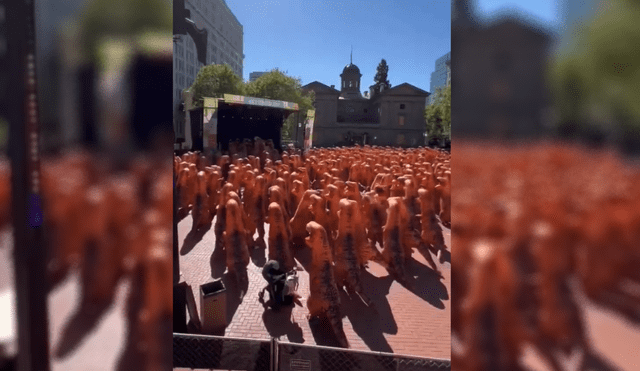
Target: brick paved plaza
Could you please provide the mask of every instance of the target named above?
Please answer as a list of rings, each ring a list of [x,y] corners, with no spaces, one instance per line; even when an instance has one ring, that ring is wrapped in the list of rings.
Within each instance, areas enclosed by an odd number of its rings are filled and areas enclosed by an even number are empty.
[[[354,349],[373,350],[440,358],[450,358],[450,323],[449,300],[450,268],[448,262],[442,268],[446,292],[431,275],[429,268],[418,266],[413,275],[431,284],[416,295],[386,277],[386,272],[370,262],[373,273],[364,277],[369,284],[367,292],[374,302],[375,311],[357,300],[349,300],[346,294],[342,294],[345,331]],[[257,300],[257,292],[265,285],[260,270],[253,261],[261,265],[265,258],[255,257],[249,267],[251,278],[249,291],[242,304],[228,299],[228,313],[231,321],[224,335],[228,336],[267,339],[274,335],[281,340],[309,344],[332,345],[331,341],[312,331],[306,318],[306,308],[294,307],[293,312],[294,324],[289,320],[291,312],[284,309],[278,314],[266,313]],[[93,328],[86,331],[86,338],[64,359],[51,359],[52,370],[97,370],[115,370],[127,343],[124,307],[129,286],[125,283],[118,289],[115,302]],[[585,303],[586,320],[589,335],[598,354],[610,368],[593,366],[587,370],[617,370],[634,371],[640,369],[640,353],[637,346],[640,342],[640,326],[629,323],[610,311],[589,303]],[[5,230],[0,236],[0,344],[5,345],[13,335],[15,316],[11,309],[14,300],[13,285],[12,245],[8,234]],[[78,300],[79,285],[75,274],[52,293],[49,300],[50,344],[52,350],[59,345],[63,331],[74,314]],[[213,232],[209,232],[185,255],[181,256],[183,278],[197,290],[197,285],[212,281],[210,259],[213,242]],[[534,352],[527,352],[526,361],[531,370],[545,370],[549,367],[538,360]],[[190,228],[190,216],[180,223],[180,248]],[[215,276],[222,277],[225,269],[223,260],[216,259],[213,265]],[[306,298],[308,287],[306,272],[302,271],[299,292]],[[300,265],[307,264],[305,254],[298,254]],[[229,291],[233,292],[233,285],[224,279]],[[449,231],[445,228],[445,240],[449,244]],[[414,257],[424,265],[422,257],[414,253]]]
[[[107,309],[96,323],[89,324],[74,316],[79,301],[80,287],[77,274],[73,274],[50,294],[48,303],[49,307],[49,337],[52,371],[108,371],[129,369],[128,364],[120,363],[124,350],[127,345],[125,303],[129,288],[127,283],[122,283],[118,289],[113,305]],[[15,299],[13,275],[12,244],[9,231],[4,231],[0,236],[0,343],[11,343],[16,335]],[[63,338],[67,339],[66,344],[78,344],[64,358],[57,358],[53,357],[54,352],[60,345]],[[78,332],[66,331],[72,328]],[[81,339],[79,334],[84,335]]]
[[[412,255],[417,261],[411,269],[416,280],[416,292],[411,292],[389,277],[385,269],[372,262],[364,277],[365,291],[375,304],[370,309],[358,298],[351,298],[345,293],[341,292],[341,305],[345,332],[353,349],[378,351],[443,359],[450,359],[450,265],[447,261],[441,268],[445,280],[439,280],[418,252]],[[261,339],[277,338],[281,341],[334,346],[334,340],[319,330],[312,329],[307,318],[306,300],[309,292],[308,273],[304,270],[299,272],[300,284],[298,292],[303,296],[303,307],[285,308],[278,313],[266,311],[258,301],[258,292],[267,284],[260,272],[266,260],[264,248],[252,251],[252,260],[248,268],[250,280],[249,289],[242,303],[236,298],[236,284],[226,279],[224,256],[217,252],[211,260],[215,239],[212,228],[202,236],[189,235],[192,219],[189,215],[179,223],[180,264],[182,279],[192,286],[200,314],[198,291],[200,285],[221,277],[227,288],[227,315],[229,323],[224,335],[234,337]],[[300,267],[307,267],[310,261],[309,249],[305,248],[296,253],[296,259]],[[450,231],[445,228],[445,242],[450,246]],[[265,228],[268,236],[268,223]]]
[[[595,357],[587,360],[586,371],[635,371],[640,369],[640,325],[634,324],[624,319],[619,315],[609,310],[585,300],[580,292],[577,296],[582,299],[584,318],[588,336],[595,351]],[[528,351],[525,358],[527,364],[532,371],[544,371],[549,369],[549,365],[540,360],[533,351]],[[580,355],[576,353],[566,359],[567,370],[576,370]],[[640,298],[640,289],[637,294]]]

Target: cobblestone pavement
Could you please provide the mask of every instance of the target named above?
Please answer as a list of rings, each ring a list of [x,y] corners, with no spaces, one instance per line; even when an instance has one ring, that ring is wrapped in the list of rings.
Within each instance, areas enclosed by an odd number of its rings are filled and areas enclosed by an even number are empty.
[[[341,294],[343,321],[346,335],[353,349],[378,351],[443,359],[450,359],[450,265],[447,261],[441,268],[445,280],[439,280],[420,255],[414,252],[413,258],[418,261],[411,267],[417,283],[415,292],[411,292],[389,277],[386,270],[374,263],[370,263],[370,267],[364,277],[365,292],[374,302],[373,308],[369,308],[358,298],[351,298],[345,293]],[[221,277],[227,289],[227,326],[224,336],[260,339],[275,337],[282,341],[307,344],[334,345],[332,341],[312,329],[307,318],[306,300],[309,292],[308,273],[304,270],[299,272],[300,283],[298,291],[303,297],[302,301],[303,307],[296,307],[276,313],[264,309],[258,301],[258,292],[267,284],[260,273],[266,259],[264,249],[254,250],[248,269],[250,280],[248,292],[241,303],[235,297],[237,292],[236,285],[226,278],[224,257],[217,254],[212,259],[215,236],[212,228],[201,237],[190,234],[192,219],[188,216],[179,223],[180,263],[182,277],[193,289],[199,313],[200,307],[198,292],[200,285]],[[304,268],[310,261],[309,251],[305,248],[295,253],[298,264]],[[450,247],[450,231],[445,228],[445,241]]]
[[[108,309],[99,322],[76,349],[63,359],[51,358],[51,371],[110,371],[115,370],[126,342],[124,306],[128,288],[126,284],[122,284],[117,291],[114,304]],[[0,343],[13,343],[16,337],[15,296],[13,278],[12,246],[9,233],[0,233]],[[77,276],[72,275],[54,291],[50,295],[48,303],[49,308],[49,332],[50,354],[54,354],[54,350],[58,346],[64,330],[75,311],[79,300],[80,288]]]

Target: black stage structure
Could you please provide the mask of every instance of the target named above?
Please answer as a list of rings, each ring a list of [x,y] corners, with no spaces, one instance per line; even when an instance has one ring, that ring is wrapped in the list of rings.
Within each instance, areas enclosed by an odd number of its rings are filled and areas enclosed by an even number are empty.
[[[284,122],[291,114],[299,114],[298,106],[294,103],[247,97],[225,95],[225,99],[218,99],[216,114],[217,120],[217,136],[215,140],[217,144],[217,149],[223,152],[228,151],[230,141],[259,138],[266,140],[273,140],[275,150],[282,150],[281,135]],[[203,116],[205,108],[199,107],[189,111],[191,124],[192,146],[191,150],[204,151],[207,145],[204,135],[204,129]]]

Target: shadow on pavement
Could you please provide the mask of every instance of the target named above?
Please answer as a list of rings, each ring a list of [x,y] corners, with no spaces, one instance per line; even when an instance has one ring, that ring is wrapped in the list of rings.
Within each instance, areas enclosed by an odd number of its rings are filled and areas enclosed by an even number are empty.
[[[171,317],[167,316],[159,326],[155,327],[156,331],[153,335],[152,339],[157,342],[157,347],[153,347],[155,351],[150,351],[150,349],[145,347],[146,352],[141,351],[140,346],[142,335],[129,330],[122,355],[118,361],[116,369],[118,371],[141,370],[148,369],[148,363],[147,359],[152,359],[159,364],[162,365],[162,369],[170,370],[173,364],[172,339],[172,322]]]
[[[154,347],[147,347],[142,344],[144,337],[137,328],[139,315],[143,305],[144,295],[144,274],[138,271],[138,274],[132,275],[130,293],[127,299],[125,311],[127,320],[126,325],[127,333],[123,352],[118,361],[116,368],[117,371],[139,370],[150,369],[148,361],[151,359],[163,366],[162,369],[171,369],[173,362],[173,354],[172,349],[173,345],[172,338],[173,323],[171,314],[165,315],[159,326],[154,326],[154,332],[149,338],[156,342]]]
[[[239,296],[240,295],[240,291],[238,287],[237,281],[235,276],[225,273],[221,278],[226,289],[227,320],[227,324],[231,323],[234,316],[239,306],[242,302]]]
[[[78,308],[74,314],[64,327],[61,338],[54,353],[55,358],[62,359],[70,355],[97,326],[105,313],[106,313],[113,303],[113,300],[101,303],[93,303],[83,302]]]
[[[182,247],[180,251],[180,255],[184,256],[194,249],[197,243],[201,241],[205,234],[211,229],[211,225],[207,226],[209,227],[202,228],[196,231],[195,230],[191,230],[184,239]]]
[[[314,338],[315,344],[322,346],[327,346],[341,348],[337,340],[335,335],[332,330],[330,323],[326,316],[316,317],[309,320],[309,326],[311,331]]]
[[[623,371],[612,364],[607,360],[592,352],[587,352],[585,356],[583,364],[583,369],[586,370],[611,371]]]
[[[443,300],[448,300],[449,296],[445,285],[441,281],[437,273],[430,268],[412,258],[412,264],[409,265],[408,269],[416,279],[413,282],[413,290],[409,290],[419,297],[428,302],[433,306],[439,309],[443,309],[445,308]]]
[[[349,315],[349,318],[355,331],[359,334],[358,329],[362,328],[366,335],[369,330],[365,327],[370,326],[371,320],[366,317],[358,317],[362,314],[370,313],[370,318],[376,319],[373,323],[377,325],[382,333],[392,334],[397,334],[398,327],[393,315],[391,307],[387,298],[391,286],[394,281],[393,277],[389,275],[382,277],[377,277],[373,275],[367,270],[363,270],[361,275],[365,293],[371,300],[373,304],[373,308],[368,308],[357,295],[351,296],[354,306],[344,306],[343,312]],[[365,337],[361,336],[366,343]]]
[[[266,261],[266,245],[262,246],[260,246],[256,248],[251,249],[250,254],[251,252],[251,259],[255,266],[262,268],[265,265]]]
[[[382,307],[382,308],[389,307],[388,302],[385,305],[386,298],[375,296],[370,297],[374,304],[374,307],[367,307],[358,296],[350,297],[343,291],[341,291],[341,305],[342,313],[348,318],[352,325],[354,331],[365,343],[370,350],[391,353],[392,349],[383,335],[384,329],[391,330],[396,329],[392,332],[397,332],[397,327],[390,309],[385,316],[380,316],[376,309]],[[377,284],[380,285],[386,285],[385,281]]]
[[[296,322],[292,320],[292,312],[295,305],[283,306],[278,312],[271,309],[265,309],[262,316],[265,326],[271,337],[278,338],[284,335],[286,335],[289,342],[296,343],[304,343],[303,331],[300,325]]]
[[[451,253],[450,251],[445,249],[445,250],[442,251],[442,256],[444,260],[444,262],[451,264]]]
[[[105,314],[115,302],[116,291],[122,277],[119,273],[109,277],[110,283],[106,291],[94,291],[103,277],[98,276],[100,269],[98,269],[98,247],[93,243],[87,246],[84,262],[80,270],[79,280],[81,300],[76,311],[64,327],[61,338],[54,354],[56,358],[65,358],[76,349],[87,336],[91,332],[95,329]]]
[[[143,302],[143,281],[141,273],[134,276],[132,275],[130,294],[126,302],[126,306],[125,310],[127,322],[126,326],[127,330],[126,342],[123,353],[118,361],[116,370],[121,371],[131,369],[144,369],[143,355],[138,346],[140,335],[132,331],[138,314],[142,308]]]
[[[214,249],[211,255],[210,260],[211,273],[211,277],[215,279],[222,277],[226,269],[226,255],[225,251],[221,248],[216,248],[218,249]]]

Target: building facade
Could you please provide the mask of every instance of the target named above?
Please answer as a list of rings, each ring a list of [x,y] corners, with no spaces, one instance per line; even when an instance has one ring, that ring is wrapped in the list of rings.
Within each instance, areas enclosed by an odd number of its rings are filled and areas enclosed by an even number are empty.
[[[60,115],[59,106],[61,102],[60,85],[64,82],[59,61],[62,57],[59,45],[61,41],[59,35],[70,22],[78,16],[83,7],[89,2],[85,0],[70,0],[61,2],[55,1],[38,1],[34,2],[36,23],[36,70],[38,81],[38,92],[40,99],[40,118],[44,137],[56,143],[63,142],[63,138],[59,137],[61,126],[65,125],[67,118]]]
[[[250,81],[254,81],[260,77],[261,76],[267,73],[268,72],[251,72],[249,76],[250,77],[249,79]]]
[[[315,118],[313,130],[313,146],[320,147],[360,144],[387,146],[402,146],[407,147],[423,145],[426,126],[424,115],[424,109],[429,93],[407,83],[401,84],[365,98],[360,92],[361,87],[360,83],[361,75],[359,68],[353,64],[349,64],[342,70],[340,90],[316,81],[303,86],[303,91],[315,91]]]
[[[199,29],[206,29],[208,33],[207,38],[207,64],[228,64],[237,76],[243,77],[243,26],[231,11],[224,0],[185,0],[185,8],[191,12],[191,18]],[[181,92],[192,85],[200,69],[203,65],[198,61],[195,43],[190,35],[181,35],[174,44],[174,66],[173,77],[174,95],[173,99],[175,111],[181,99]]]
[[[456,102],[451,118],[455,128],[452,133],[454,137],[486,137],[496,139],[522,139],[535,137],[545,134],[549,128],[548,115],[551,104],[549,92],[545,84],[547,67],[552,45],[552,35],[540,26],[525,22],[517,15],[501,18],[488,24],[479,23],[473,11],[473,2],[468,0],[455,0],[452,23],[452,52],[455,57],[451,62],[451,68],[456,71],[456,79],[451,79],[452,93],[452,100]]]
[[[448,85],[448,81],[450,74],[450,69],[447,64],[451,59],[451,51],[436,60],[435,65],[435,71],[431,75],[430,91],[433,93],[439,88],[442,88]],[[435,97],[432,95],[429,100],[429,104],[433,103],[432,99]]]

